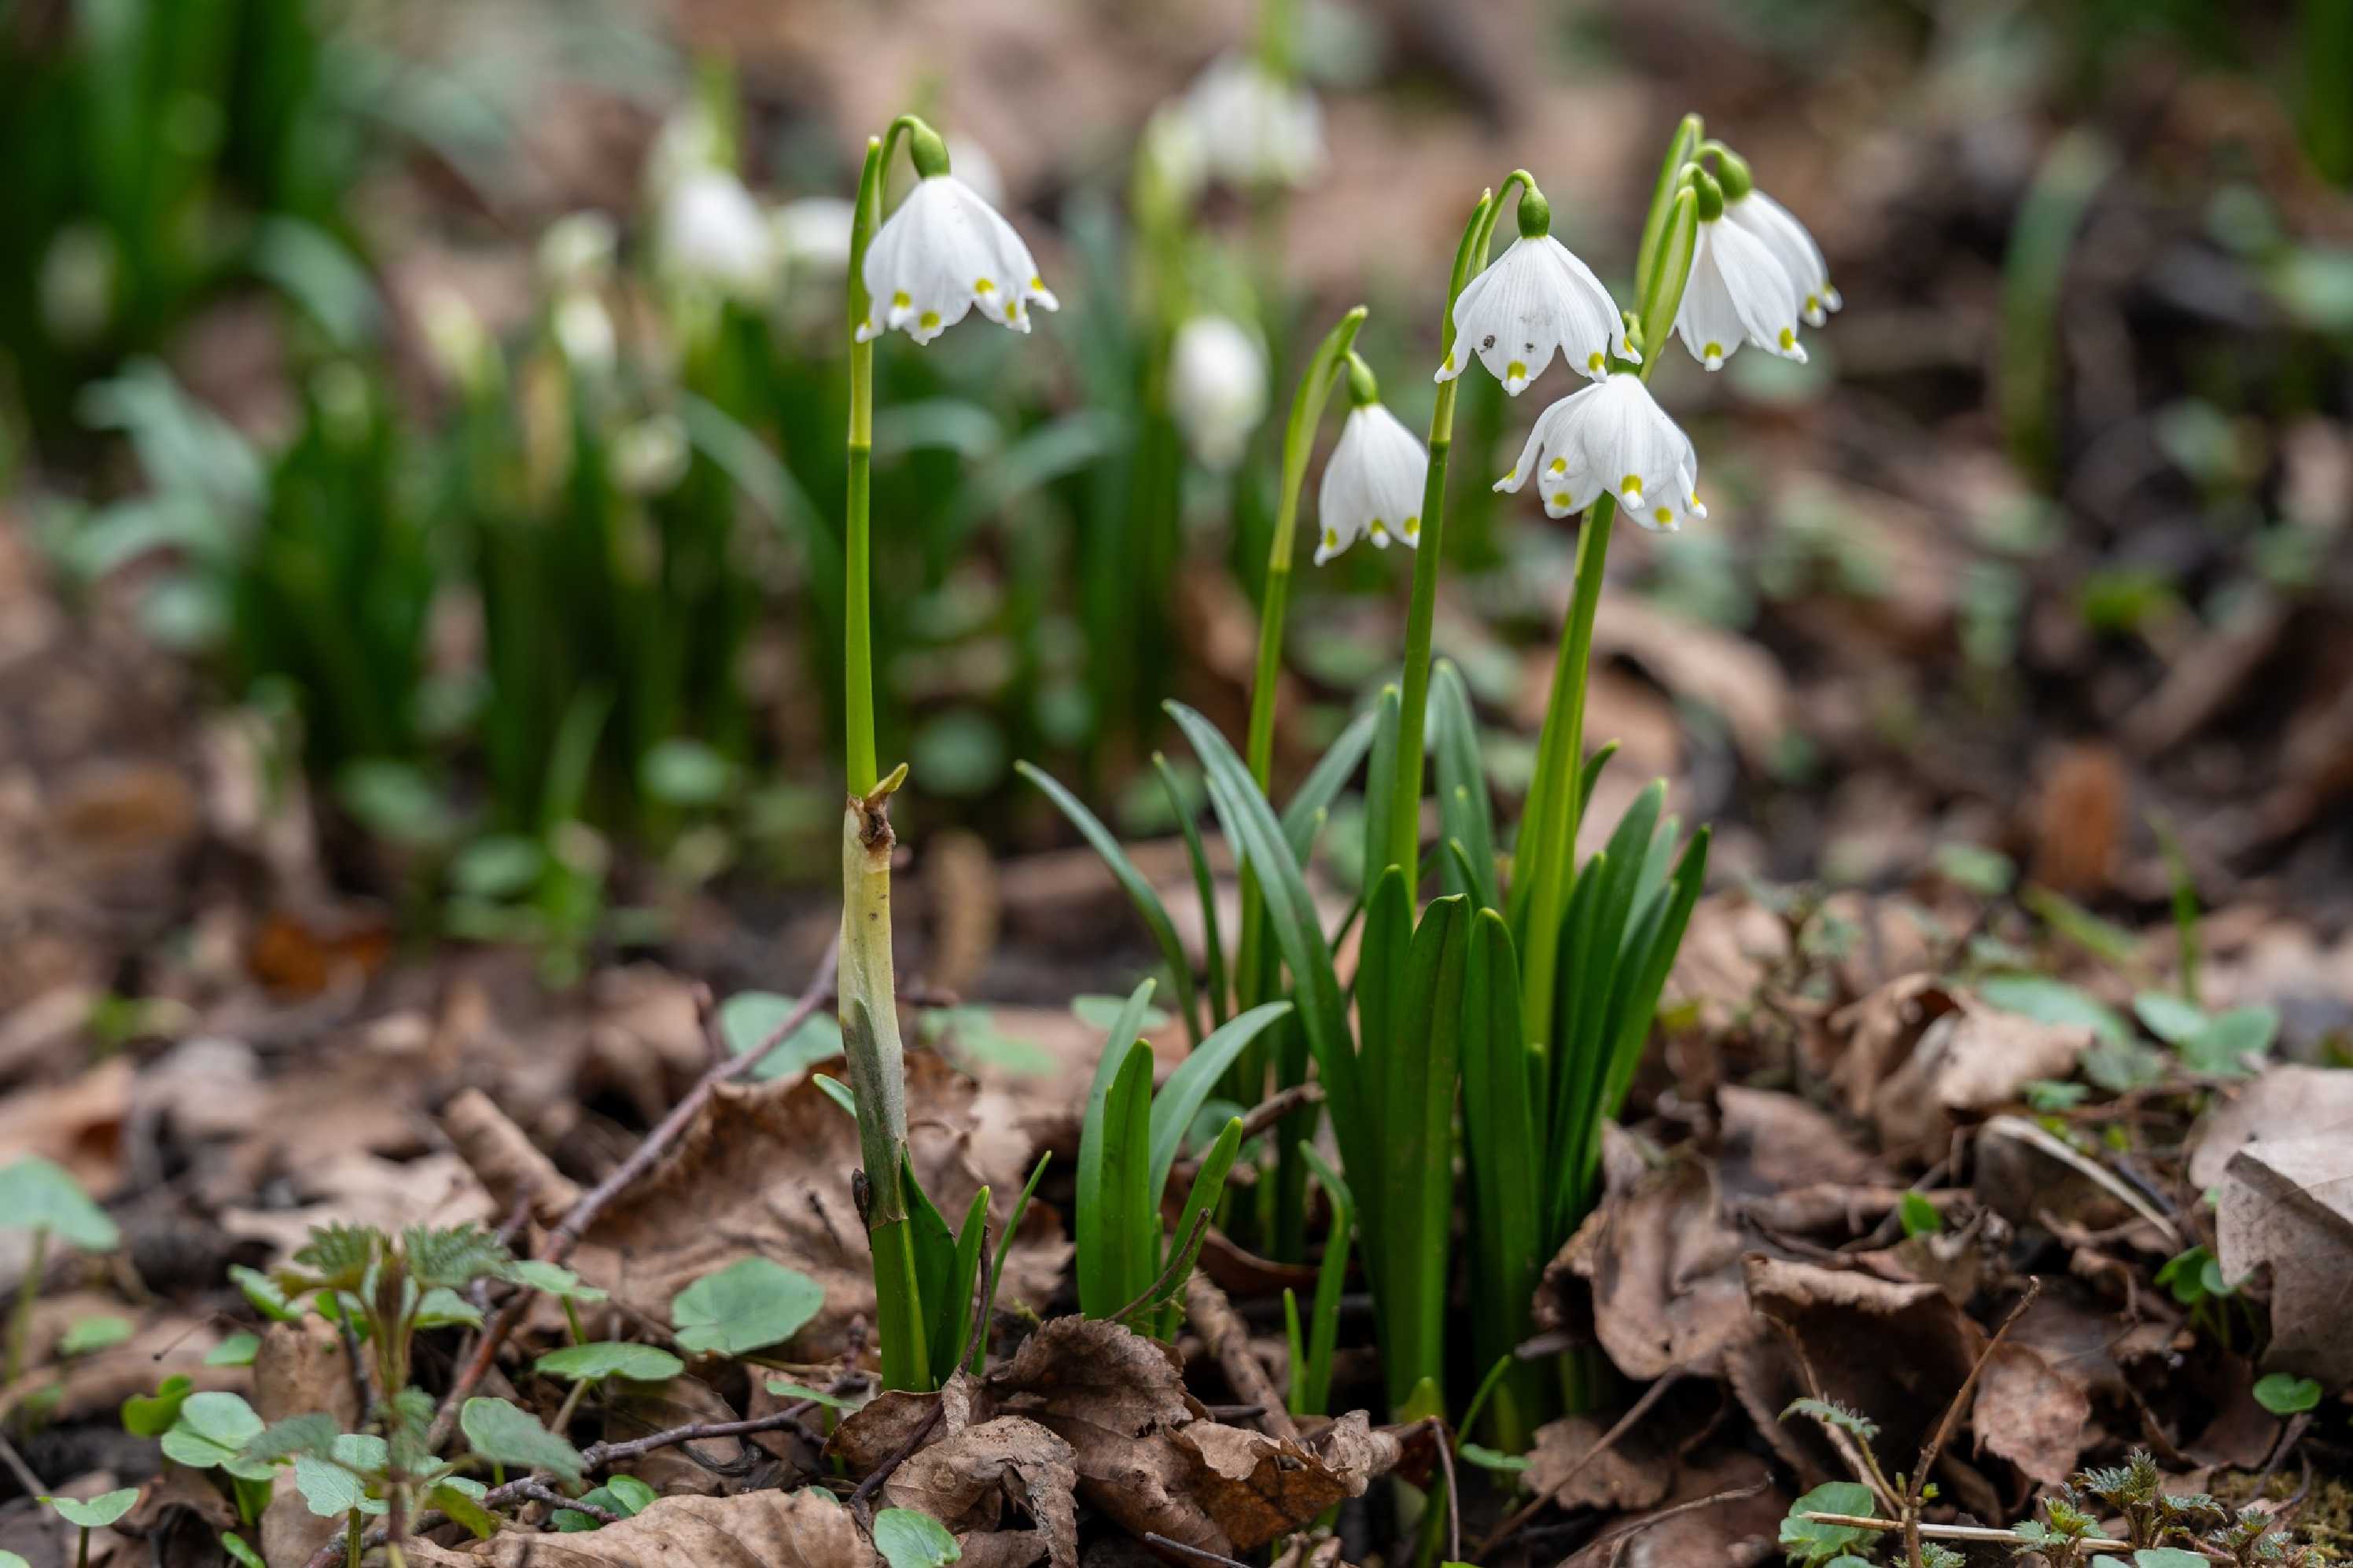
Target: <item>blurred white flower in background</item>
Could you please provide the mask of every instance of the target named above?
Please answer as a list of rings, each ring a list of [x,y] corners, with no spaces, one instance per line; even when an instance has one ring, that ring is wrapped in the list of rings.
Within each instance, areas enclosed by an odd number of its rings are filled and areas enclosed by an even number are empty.
[[[1350,410],[1319,488],[1318,510],[1321,531],[1314,561],[1319,566],[1344,551],[1359,537],[1368,537],[1377,547],[1386,549],[1394,536],[1417,548],[1420,528],[1419,513],[1428,470],[1429,457],[1420,440],[1383,405],[1376,401],[1359,405]]]
[[[846,276],[850,254],[855,203],[833,196],[809,196],[783,203],[771,216],[774,241],[788,272],[806,271],[815,277],[829,279]]]
[[[1842,308],[1842,296],[1831,283],[1824,256],[1806,227],[1793,215],[1764,193],[1752,187],[1746,195],[1735,196],[1727,190],[1724,221],[1746,231],[1762,242],[1788,276],[1799,309],[1808,325],[1820,327],[1827,323],[1827,313]]]
[[[611,371],[617,360],[617,339],[613,322],[601,300],[593,292],[581,289],[569,289],[558,294],[551,309],[550,328],[560,352],[576,372],[599,376]]]
[[[1185,206],[1198,195],[1208,181],[1207,150],[1202,134],[1187,105],[1180,101],[1158,107],[1148,119],[1139,142],[1138,161],[1149,173],[1163,198],[1175,206]]]
[[[658,202],[684,179],[708,170],[733,166],[729,136],[699,102],[677,110],[665,121],[647,155],[644,175],[645,188]]]
[[[479,390],[494,377],[498,363],[498,348],[476,310],[464,296],[444,283],[428,286],[417,303],[417,320],[427,359],[444,382],[465,390]]]
[[[68,348],[82,346],[102,336],[113,321],[120,267],[119,250],[111,234],[95,223],[80,222],[60,226],[40,260],[37,287],[42,321],[52,342]]]
[[[674,488],[686,474],[690,458],[689,437],[681,421],[672,414],[659,413],[627,426],[614,436],[608,458],[613,482],[623,492],[643,498],[659,495]]]
[[[1803,364],[1808,355],[1796,338],[1803,296],[1763,238],[1730,220],[1725,208],[1711,219],[1703,202],[1688,281],[1674,324],[1690,353],[1710,371],[1717,370],[1745,342]]]
[[[536,257],[543,279],[552,288],[559,289],[595,289],[610,280],[618,240],[612,218],[598,210],[582,210],[556,219],[542,234]]]
[[[976,305],[987,318],[1026,333],[1031,328],[1025,300],[1048,310],[1059,310],[1059,301],[1039,274],[1029,249],[1007,220],[955,174],[936,173],[922,179],[875,235],[864,257],[862,281],[869,295],[868,319],[855,331],[859,342],[869,342],[889,329],[902,329],[919,344],[927,343],[957,322]]]
[[[1254,56],[1229,53],[1212,62],[1188,91],[1185,109],[1200,145],[1204,164],[1212,174],[1234,184],[1303,184],[1323,168],[1325,154],[1320,107],[1311,90],[1271,73]]]
[[[1584,510],[1603,494],[1613,493],[1629,517],[1657,531],[1676,531],[1682,519],[1707,516],[1696,494],[1697,459],[1692,441],[1657,403],[1638,375],[1620,371],[1552,404],[1538,416],[1514,468],[1492,488],[1514,494],[1535,477],[1548,516],[1560,519]]]
[[[1443,383],[1461,374],[1465,345],[1514,396],[1542,374],[1557,349],[1571,368],[1594,379],[1606,375],[1609,354],[1639,361],[1614,300],[1591,269],[1547,233],[1522,236],[1464,288],[1452,310],[1456,342],[1434,378]]]
[[[1171,413],[1198,461],[1215,471],[1228,471],[1237,463],[1267,409],[1267,365],[1264,352],[1255,333],[1229,317],[1204,314],[1189,318],[1176,331],[1171,352],[1169,398]]]
[[[742,300],[757,301],[771,292],[777,278],[777,247],[768,219],[737,176],[732,171],[710,166],[683,175],[662,195],[658,223],[658,249],[662,267],[675,279],[711,288]]]

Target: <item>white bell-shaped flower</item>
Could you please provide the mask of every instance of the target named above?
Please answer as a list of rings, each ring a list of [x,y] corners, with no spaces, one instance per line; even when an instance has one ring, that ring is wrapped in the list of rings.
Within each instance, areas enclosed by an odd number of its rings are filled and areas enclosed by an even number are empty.
[[[1714,177],[1698,175],[1698,222],[1688,278],[1673,325],[1691,353],[1711,371],[1717,370],[1745,342],[1802,363],[1808,357],[1797,336],[1803,295],[1769,245],[1746,227],[1731,220],[1725,195]]]
[[[858,342],[871,341],[888,329],[904,330],[918,344],[930,342],[976,306],[987,319],[1026,333],[1030,330],[1029,304],[1056,310],[1060,302],[1043,282],[1029,248],[1007,220],[944,166],[925,175],[874,236],[864,256],[862,279],[870,300],[867,319],[856,329]]]
[[[1826,260],[1818,245],[1799,220],[1771,197],[1753,188],[1744,196],[1735,197],[1727,192],[1724,219],[1762,240],[1791,280],[1800,313],[1809,326],[1820,327],[1827,322],[1827,313],[1842,308],[1842,297],[1830,280]]]
[[[1351,408],[1321,481],[1318,500],[1320,533],[1314,562],[1320,565],[1345,551],[1359,537],[1367,537],[1378,548],[1386,549],[1394,538],[1418,548],[1421,507],[1430,460],[1422,442],[1380,402],[1368,400]]]
[[[1324,167],[1325,152],[1320,108],[1313,92],[1271,72],[1255,57],[1230,53],[1212,62],[1187,93],[1186,110],[1197,132],[1206,168],[1214,175],[1236,185],[1281,184],[1303,185]]]
[[[1638,375],[1618,372],[1553,404],[1539,416],[1515,466],[1493,489],[1515,493],[1533,479],[1549,516],[1559,519],[1582,511],[1606,492],[1615,495],[1622,510],[1643,526],[1661,531],[1675,531],[1683,519],[1707,516],[1697,496],[1697,458],[1692,441],[1656,402]]]
[[[1628,338],[1622,316],[1609,291],[1586,264],[1549,235],[1549,207],[1532,185],[1518,200],[1520,237],[1466,285],[1452,307],[1455,339],[1434,379],[1443,383],[1461,374],[1466,348],[1515,396],[1542,374],[1557,350],[1573,370],[1597,379],[1607,375],[1609,356],[1638,363],[1641,357]]]
[[[758,300],[769,292],[776,278],[778,247],[769,221],[733,172],[708,166],[681,175],[663,195],[659,216],[658,247],[662,267],[680,281],[706,286],[742,300]]]
[[[1255,333],[1224,315],[1205,314],[1189,318],[1176,331],[1171,349],[1168,389],[1170,412],[1198,460],[1214,471],[1229,471],[1239,460],[1267,409],[1267,366],[1264,353]]]

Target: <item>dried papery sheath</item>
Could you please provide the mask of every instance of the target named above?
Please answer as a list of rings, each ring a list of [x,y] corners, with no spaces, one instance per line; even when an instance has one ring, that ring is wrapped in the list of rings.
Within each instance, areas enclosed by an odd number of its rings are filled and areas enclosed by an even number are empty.
[[[1603,494],[1614,495],[1622,510],[1644,527],[1673,532],[1684,518],[1704,518],[1707,511],[1697,497],[1697,459],[1692,441],[1659,406],[1638,375],[1619,372],[1554,404],[1539,416],[1515,467],[1493,488],[1514,494],[1533,479],[1549,516],[1562,518],[1583,511]]]

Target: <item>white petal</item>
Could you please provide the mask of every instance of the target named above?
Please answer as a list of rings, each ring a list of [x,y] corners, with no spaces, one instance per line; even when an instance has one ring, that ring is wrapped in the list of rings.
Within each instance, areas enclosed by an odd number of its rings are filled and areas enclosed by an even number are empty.
[[[917,343],[926,343],[960,321],[976,303],[991,320],[1026,332],[1030,329],[1023,300],[1034,300],[1050,309],[1058,304],[1038,278],[1029,249],[1004,218],[954,175],[943,174],[921,180],[870,243],[861,277],[872,304],[861,333],[869,338],[887,327],[905,330]]]
[[[1748,342],[1803,363],[1807,356],[1797,340],[1799,298],[1795,285],[1765,242],[1740,227],[1720,220],[1703,228],[1712,230],[1711,258],[1738,315]]]
[[[1818,245],[1800,221],[1764,192],[1752,190],[1748,195],[1726,205],[1726,217],[1764,241],[1788,275],[1796,291],[1798,308],[1810,325],[1820,326],[1827,321],[1827,312],[1840,308],[1843,301],[1830,282],[1826,262]]]
[[[1420,442],[1385,405],[1371,404],[1350,410],[1324,472],[1318,492],[1319,541],[1315,559],[1319,565],[1347,548],[1356,538],[1368,536],[1379,549],[1401,539],[1409,547],[1418,547],[1423,489],[1428,474],[1428,457]]]

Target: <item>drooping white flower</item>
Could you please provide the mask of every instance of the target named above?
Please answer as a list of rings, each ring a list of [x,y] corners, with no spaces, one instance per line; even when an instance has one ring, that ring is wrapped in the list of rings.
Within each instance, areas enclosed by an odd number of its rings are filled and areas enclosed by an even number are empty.
[[[1189,205],[1200,193],[1208,179],[1208,151],[1203,134],[1186,103],[1179,101],[1162,105],[1148,118],[1137,147],[1138,163],[1149,171],[1160,195],[1172,206],[1180,208]]]
[[[1320,107],[1313,92],[1271,72],[1255,57],[1230,53],[1212,62],[1187,93],[1186,110],[1198,138],[1205,164],[1211,174],[1234,184],[1303,184],[1323,168],[1325,153]]]
[[[1823,253],[1800,221],[1773,198],[1752,187],[1746,195],[1736,197],[1727,193],[1724,219],[1761,239],[1791,279],[1800,313],[1808,325],[1819,328],[1827,322],[1827,313],[1842,308],[1842,296],[1831,283]]]
[[[1744,342],[1802,363],[1808,355],[1797,337],[1802,294],[1765,241],[1728,218],[1728,206],[1711,218],[1702,207],[1687,284],[1675,320],[1675,329],[1691,353],[1710,371],[1718,370]]]
[[[797,273],[805,270],[817,277],[834,278],[847,274],[854,221],[854,203],[839,197],[813,196],[786,201],[770,215],[775,242],[787,268]]]
[[[685,476],[691,462],[691,447],[685,426],[674,414],[659,413],[625,426],[613,437],[607,459],[614,482],[622,492],[641,497],[658,496],[674,488]]]
[[[1237,321],[1220,315],[1206,314],[1190,317],[1177,329],[1172,343],[1169,374],[1169,409],[1198,462],[1216,471],[1229,471],[1240,458],[1268,407],[1266,357],[1256,335]]]
[[[643,175],[646,190],[658,201],[666,196],[680,182],[709,169],[727,167],[732,161],[729,133],[699,100],[670,115],[662,125],[649,152]]]
[[[1359,537],[1368,537],[1376,547],[1386,549],[1394,538],[1417,548],[1429,458],[1421,441],[1383,405],[1375,400],[1352,407],[1322,479],[1317,503],[1321,531],[1314,561],[1320,565],[1345,550]]]
[[[1465,286],[1452,308],[1455,342],[1434,378],[1441,383],[1461,374],[1466,347],[1514,396],[1543,373],[1556,350],[1571,368],[1594,379],[1607,375],[1609,355],[1639,362],[1614,300],[1589,268],[1546,232],[1524,235]]]
[[[866,342],[892,328],[906,331],[917,344],[928,343],[977,306],[987,318],[1026,333],[1031,329],[1028,302],[1056,310],[1060,302],[1040,278],[1030,251],[1007,220],[951,173],[940,172],[923,177],[872,238],[864,258],[862,279],[870,299],[867,319],[857,328],[857,340]]]
[[[675,278],[747,300],[757,300],[769,292],[776,279],[777,248],[769,223],[737,175],[727,170],[710,166],[682,175],[663,195],[657,239],[662,266]]]
[[[1557,519],[1582,511],[1605,493],[1614,494],[1625,513],[1653,531],[1674,531],[1683,518],[1704,518],[1707,510],[1697,497],[1697,454],[1688,437],[1658,405],[1638,375],[1618,372],[1553,404],[1539,416],[1516,464],[1493,489],[1514,494],[1533,479],[1536,482],[1547,514]]]

